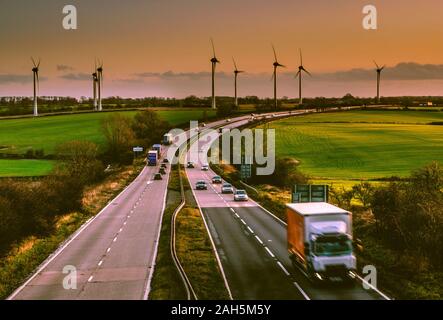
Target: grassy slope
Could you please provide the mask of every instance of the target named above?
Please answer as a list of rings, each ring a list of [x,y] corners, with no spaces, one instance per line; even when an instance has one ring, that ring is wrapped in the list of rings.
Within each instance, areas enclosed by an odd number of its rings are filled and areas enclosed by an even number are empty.
[[[443,161],[443,127],[427,125],[425,123],[443,120],[443,113],[404,112],[378,111],[358,111],[352,112],[312,115],[273,122],[268,127],[276,129],[276,148],[277,156],[283,157],[293,157],[301,160],[301,170],[315,177],[346,179],[366,179],[377,178],[395,175],[406,176],[414,169],[423,166],[433,160]],[[342,121],[353,121],[356,123],[326,123]],[[400,124],[383,123],[381,122],[396,122]]]

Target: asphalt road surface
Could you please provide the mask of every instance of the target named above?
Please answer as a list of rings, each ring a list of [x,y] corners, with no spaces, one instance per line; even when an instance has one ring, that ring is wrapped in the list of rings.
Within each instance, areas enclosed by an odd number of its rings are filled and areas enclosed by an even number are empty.
[[[234,299],[328,299],[361,300],[384,299],[380,294],[372,290],[365,290],[359,281],[352,284],[332,283],[319,286],[313,285],[301,271],[293,267],[288,256],[286,237],[286,225],[252,200],[245,202],[234,202],[232,194],[221,194],[221,184],[212,184],[211,178],[216,175],[212,170],[206,171],[201,171],[201,165],[208,161],[204,159],[195,164],[195,168],[185,170],[193,189],[198,180],[206,180],[209,190],[197,190],[193,191],[217,251],[219,260],[226,278],[228,287]],[[213,140],[200,139],[198,147],[199,153],[205,155]],[[225,126],[232,128],[242,124],[242,121]],[[187,158],[192,158],[188,152]]]
[[[155,167],[145,167],[138,177],[120,194],[114,199],[98,214],[78,230],[41,265],[33,275],[7,299],[123,299],[128,300],[147,299],[156,258],[157,247],[165,200],[170,169],[168,164],[167,173],[160,181],[153,181],[153,175],[158,172],[159,164]],[[66,289],[63,285],[63,280],[73,273],[62,273],[67,266],[76,270],[76,289]],[[207,128],[223,124],[223,120],[208,124]],[[242,116],[231,121],[248,119],[250,117]],[[181,134],[189,137],[190,131]],[[168,153],[166,147],[162,154]],[[174,151],[178,148],[171,146]]]

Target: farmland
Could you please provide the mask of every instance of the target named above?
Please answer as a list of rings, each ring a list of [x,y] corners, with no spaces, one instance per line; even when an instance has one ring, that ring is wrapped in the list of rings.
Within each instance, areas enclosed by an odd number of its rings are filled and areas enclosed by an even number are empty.
[[[291,157],[299,160],[301,170],[317,180],[341,180],[376,179],[394,176],[403,177],[408,175],[410,171],[421,167],[434,160],[443,162],[443,126],[428,124],[443,121],[443,112],[393,111],[354,111],[339,113],[317,114],[280,120],[270,123],[267,127],[276,129],[276,151],[277,157]]]
[[[94,142],[103,147],[105,140],[101,130],[101,120],[111,113],[107,112],[102,113],[90,113],[42,117],[36,118],[28,118],[8,119],[0,120],[0,153],[17,154],[24,154],[27,150],[32,149],[36,150],[43,149],[45,154],[49,154],[53,153],[56,146],[64,142],[74,140],[85,140]],[[22,176],[39,175],[47,173],[53,165],[53,162],[45,160],[36,161],[32,160],[2,160],[0,163],[0,176]],[[162,119],[167,121],[172,125],[177,125],[186,123],[190,120],[197,120],[203,118],[203,110],[162,110],[156,111]],[[135,111],[121,112],[130,117],[135,115]],[[207,116],[210,117],[214,115],[214,111],[207,110]]]
[[[7,153],[23,153],[30,148],[37,149],[44,149],[46,154],[52,153],[56,145],[65,141],[78,140],[86,140],[94,142],[101,146],[104,144],[104,138],[101,132],[100,121],[110,113],[93,113],[32,118],[0,120],[0,152]],[[161,118],[167,121],[172,125],[176,125],[188,122],[190,120],[202,119],[203,111],[198,110],[190,111],[157,111]],[[131,117],[135,115],[135,111],[123,112],[123,114]],[[208,117],[215,113],[208,110]]]

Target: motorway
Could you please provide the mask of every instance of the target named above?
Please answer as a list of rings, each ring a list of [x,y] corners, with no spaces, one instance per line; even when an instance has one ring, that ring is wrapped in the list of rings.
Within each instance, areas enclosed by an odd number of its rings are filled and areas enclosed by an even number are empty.
[[[206,164],[207,160],[203,159],[192,169],[186,169],[187,176],[193,189],[197,180],[207,180],[208,190],[193,190],[198,204],[217,252],[223,274],[224,273],[229,291],[234,299],[312,299],[369,300],[385,298],[376,291],[364,289],[361,283],[357,281],[350,285],[335,283],[319,286],[314,286],[300,270],[294,268],[288,256],[286,238],[286,224],[274,216],[252,200],[245,202],[234,202],[232,194],[221,194],[221,185],[211,183],[211,179],[215,174],[212,170],[206,171],[201,170],[202,163]],[[214,139],[200,139],[198,149],[206,154]],[[241,121],[224,126],[231,129],[241,125],[245,122]],[[186,158],[191,159],[190,150]]]
[[[50,256],[39,267],[8,299],[42,300],[63,299],[119,299],[130,300],[147,299],[150,288],[150,283],[155,265],[158,240],[164,208],[170,168],[166,168],[167,174],[159,181],[153,181],[153,174],[158,172],[159,164],[155,167],[145,167],[134,181],[94,217],[87,222]],[[73,266],[76,270],[77,285],[75,289],[66,290],[63,286],[63,279],[70,274],[62,272],[66,266]],[[207,126],[208,128],[222,124],[225,121],[217,121]],[[190,130],[181,134],[189,138]],[[167,154],[168,148],[164,148],[163,155]],[[177,147],[173,146],[171,150],[175,151]]]

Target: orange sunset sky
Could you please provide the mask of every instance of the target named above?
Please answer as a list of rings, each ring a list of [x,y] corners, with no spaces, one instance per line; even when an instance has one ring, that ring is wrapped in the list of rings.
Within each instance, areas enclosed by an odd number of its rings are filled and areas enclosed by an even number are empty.
[[[298,47],[303,49],[305,67],[313,74],[312,78],[306,78],[304,90],[305,96],[341,96],[349,92],[357,96],[375,96],[375,73],[372,60],[388,65],[382,77],[382,95],[443,95],[443,0],[313,0],[309,1],[293,0],[161,0],[90,0],[86,1],[60,0],[0,0],[0,96],[32,95],[32,77],[30,56],[41,57],[40,77],[40,95],[73,96],[92,96],[91,74],[95,56],[104,61],[104,96],[140,97],[149,96],[182,97],[190,95],[210,96],[210,37],[214,39],[218,57],[222,63],[217,66],[217,95],[233,95],[232,56],[234,56],[240,68],[248,71],[239,78],[239,95],[272,96],[271,74],[273,58],[271,43],[275,45],[279,59],[287,68],[279,71],[279,96],[297,97],[297,83],[293,76],[298,65]],[[62,26],[62,7],[68,4],[76,5],[78,12],[78,30],[64,30]],[[368,4],[375,5],[378,10],[378,29],[369,31],[362,28],[363,7]]]

